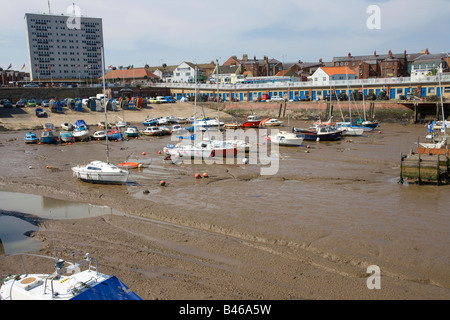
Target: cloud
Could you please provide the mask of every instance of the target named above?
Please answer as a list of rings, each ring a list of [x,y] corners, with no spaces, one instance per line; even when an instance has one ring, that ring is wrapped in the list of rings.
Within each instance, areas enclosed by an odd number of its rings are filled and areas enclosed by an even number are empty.
[[[209,62],[218,58],[224,62],[229,56],[246,54],[260,58],[265,55],[280,60],[284,58],[289,61],[306,60],[316,61],[320,58],[330,60],[335,56],[345,55],[349,52],[356,54],[371,54],[374,50],[385,53],[390,49],[397,52],[422,50],[427,47],[433,52],[449,51],[444,40],[450,24],[446,17],[450,11],[450,1],[440,0],[423,1],[419,0],[344,0],[340,1],[328,0],[305,1],[301,0],[281,0],[276,2],[265,0],[230,0],[226,1],[210,0],[194,0],[190,1],[172,0],[157,1],[131,0],[124,1],[112,0],[79,0],[75,4],[80,7],[83,15],[102,18],[103,22],[107,64],[143,64],[158,65],[162,61],[168,64],[177,64],[183,61]],[[25,12],[48,12],[47,1],[21,0],[18,6],[16,1],[2,3],[0,39],[9,49],[0,51],[0,67],[13,62],[20,66],[28,60],[24,19]],[[381,30],[368,30],[365,23],[369,16],[366,12],[367,7],[374,4],[381,8]],[[69,1],[51,1],[51,8],[53,13],[66,13],[66,9],[73,4]]]

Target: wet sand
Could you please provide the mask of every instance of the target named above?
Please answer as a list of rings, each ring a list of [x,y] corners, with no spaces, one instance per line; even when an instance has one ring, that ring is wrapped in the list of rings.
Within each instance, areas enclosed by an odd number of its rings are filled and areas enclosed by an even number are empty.
[[[39,232],[32,235],[45,245],[40,253],[53,255],[53,236],[60,255],[70,261],[72,249],[81,254],[87,252],[99,260],[101,272],[114,274],[144,299],[174,300],[179,299],[281,299],[450,299],[449,204],[449,186],[398,185],[400,153],[409,151],[419,137],[424,137],[427,129],[422,125],[381,124],[381,130],[337,142],[305,142],[301,148],[279,148],[280,164],[276,175],[260,176],[261,165],[240,163],[219,165],[197,164],[164,164],[158,151],[171,142],[169,137],[144,137],[127,141],[111,143],[111,161],[117,163],[127,160],[145,163],[144,169],[131,171],[130,183],[125,186],[100,186],[74,180],[71,170],[72,165],[105,158],[105,143],[98,141],[65,145],[24,145],[23,130],[0,133],[0,147],[3,165],[0,169],[0,189],[48,196],[100,205],[108,205],[128,215],[108,215],[97,218],[45,222]],[[367,284],[369,265],[378,265],[381,271],[381,289],[368,290]],[[195,179],[194,174],[208,172],[209,178]],[[310,122],[294,121],[292,125],[306,127]],[[164,188],[158,184],[163,178],[167,183]]]

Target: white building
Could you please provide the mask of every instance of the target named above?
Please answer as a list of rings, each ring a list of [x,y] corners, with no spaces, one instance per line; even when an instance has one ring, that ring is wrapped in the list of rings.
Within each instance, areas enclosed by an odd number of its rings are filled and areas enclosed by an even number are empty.
[[[411,66],[411,81],[418,81],[426,79],[427,77],[442,73],[448,70],[448,65],[446,61],[450,58],[450,53],[439,53],[437,54],[426,54],[422,55],[415,59],[413,64]]]
[[[34,81],[41,79],[63,79],[84,80],[95,79],[101,76],[102,72],[101,49],[103,46],[103,36],[102,19],[79,16],[44,14],[35,14],[27,13],[25,16],[29,57],[29,61],[31,80]]]
[[[356,75],[354,71],[347,67],[319,67],[311,76],[307,77],[316,85],[324,84],[328,84],[330,80],[352,80],[356,79]]]

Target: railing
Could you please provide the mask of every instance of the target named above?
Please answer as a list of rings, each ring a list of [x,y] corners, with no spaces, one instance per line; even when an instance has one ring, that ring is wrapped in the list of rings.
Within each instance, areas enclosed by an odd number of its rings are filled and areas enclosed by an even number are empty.
[[[321,87],[342,87],[349,86],[353,87],[358,86],[373,86],[377,85],[381,86],[388,85],[413,85],[422,84],[439,83],[439,76],[429,76],[418,79],[412,79],[411,77],[389,78],[372,78],[368,79],[344,80],[318,81],[292,82],[289,81],[253,84],[247,83],[249,84],[219,84],[219,91],[242,90],[250,90],[278,88],[298,88]],[[153,87],[161,87],[175,89],[195,89],[195,83],[154,83]],[[217,90],[217,84],[197,84],[198,89],[203,90]],[[450,83],[450,75],[441,76],[441,83]]]

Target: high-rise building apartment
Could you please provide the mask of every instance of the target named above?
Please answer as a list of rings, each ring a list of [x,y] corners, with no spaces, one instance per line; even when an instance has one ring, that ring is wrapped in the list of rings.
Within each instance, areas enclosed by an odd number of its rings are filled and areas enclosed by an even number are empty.
[[[85,80],[94,79],[100,77],[102,73],[101,51],[103,46],[103,36],[102,19],[80,16],[45,14],[35,14],[27,13],[25,16],[27,35],[31,81],[46,79],[62,79]]]

